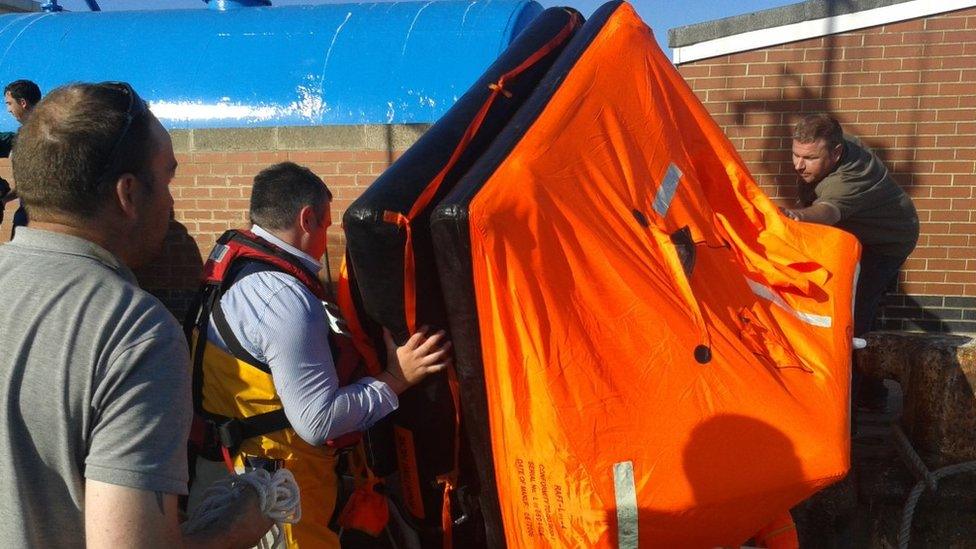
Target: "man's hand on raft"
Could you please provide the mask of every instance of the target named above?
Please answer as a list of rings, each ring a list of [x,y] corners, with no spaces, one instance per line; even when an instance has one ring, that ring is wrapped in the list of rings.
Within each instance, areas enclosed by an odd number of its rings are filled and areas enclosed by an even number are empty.
[[[424,326],[410,337],[404,345],[397,347],[388,331],[384,330],[384,337],[387,348],[387,369],[376,378],[387,384],[397,394],[418,383],[429,375],[443,370],[453,363],[452,343],[447,339],[446,331],[442,330],[428,336],[429,328]]]

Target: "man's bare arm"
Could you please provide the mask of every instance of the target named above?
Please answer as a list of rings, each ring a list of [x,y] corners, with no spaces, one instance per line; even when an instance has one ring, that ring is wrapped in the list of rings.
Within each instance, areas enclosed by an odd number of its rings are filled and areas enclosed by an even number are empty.
[[[783,214],[792,219],[800,221],[829,225],[834,225],[841,220],[841,216],[840,212],[834,205],[824,202],[820,202],[806,208],[794,209],[783,209]]]
[[[85,491],[85,526],[86,544],[89,549],[141,547],[149,549],[182,546],[177,509],[177,499],[175,495],[157,493],[129,488],[87,479]]]
[[[85,513],[86,544],[89,549],[166,548],[182,547],[191,548],[243,548],[253,546],[271,526],[271,521],[262,515],[259,509],[256,493],[249,489],[245,492],[246,496],[229,509],[227,514],[215,521],[212,527],[185,537],[181,535],[176,495],[135,489],[91,480],[86,480]]]

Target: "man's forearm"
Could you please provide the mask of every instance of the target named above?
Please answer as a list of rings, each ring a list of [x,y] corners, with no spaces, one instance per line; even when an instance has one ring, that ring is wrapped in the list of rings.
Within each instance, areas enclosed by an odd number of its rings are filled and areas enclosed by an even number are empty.
[[[839,210],[829,203],[821,202],[806,208],[792,209],[784,209],[783,213],[788,217],[795,220],[826,225],[834,225],[841,220],[841,216]]]
[[[182,547],[201,548],[244,548],[254,546],[272,525],[272,521],[262,514],[258,494],[251,488],[244,490],[223,513],[198,532],[181,537],[180,526],[178,522],[177,497],[172,494],[135,489],[88,479],[85,486],[85,530],[86,544],[89,549],[164,548]]]

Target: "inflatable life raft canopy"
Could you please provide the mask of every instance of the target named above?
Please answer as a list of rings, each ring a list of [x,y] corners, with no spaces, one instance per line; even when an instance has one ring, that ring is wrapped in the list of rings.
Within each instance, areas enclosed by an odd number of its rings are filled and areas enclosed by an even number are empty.
[[[346,313],[399,330],[433,321],[419,304],[442,299],[456,350],[456,377],[446,376],[450,397],[463,408],[463,426],[482,485],[481,503],[487,532],[496,532],[509,547],[708,547],[741,544],[797,503],[845,475],[849,465],[849,393],[852,295],[860,246],[853,237],[833,228],[789,221],[758,188],[738,154],[656,44],[649,29],[625,2],[604,4],[566,43],[512,116],[476,138],[483,148],[436,126],[430,132],[464,164],[409,152],[383,176],[403,184],[367,191],[382,214],[353,214],[364,226],[348,232],[351,268],[360,307]],[[429,228],[397,220],[442,172],[450,174],[450,189],[433,192]],[[409,158],[432,158],[421,183],[411,183]],[[429,229],[436,268],[435,285],[429,255],[415,245]],[[357,251],[381,253],[380,270],[357,261]],[[391,299],[383,315],[365,305],[379,296]],[[489,90],[507,90],[508,82],[491,74]],[[455,122],[469,129],[478,117],[467,116]],[[360,240],[371,225],[376,242]]]

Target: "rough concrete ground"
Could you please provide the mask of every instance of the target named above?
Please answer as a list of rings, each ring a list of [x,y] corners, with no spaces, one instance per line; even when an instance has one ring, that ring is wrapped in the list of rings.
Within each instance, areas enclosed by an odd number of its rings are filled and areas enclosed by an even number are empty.
[[[856,419],[856,429],[852,442],[852,474],[845,480],[823,491],[794,509],[802,549],[885,549],[898,547],[898,537],[905,500],[917,480],[900,455],[892,433],[892,423],[902,415],[902,394],[900,386],[895,381],[885,380],[889,390],[888,410],[881,412],[860,412]],[[940,481],[937,493],[924,493],[917,505],[912,525],[909,548],[976,549],[976,474],[963,473]]]

